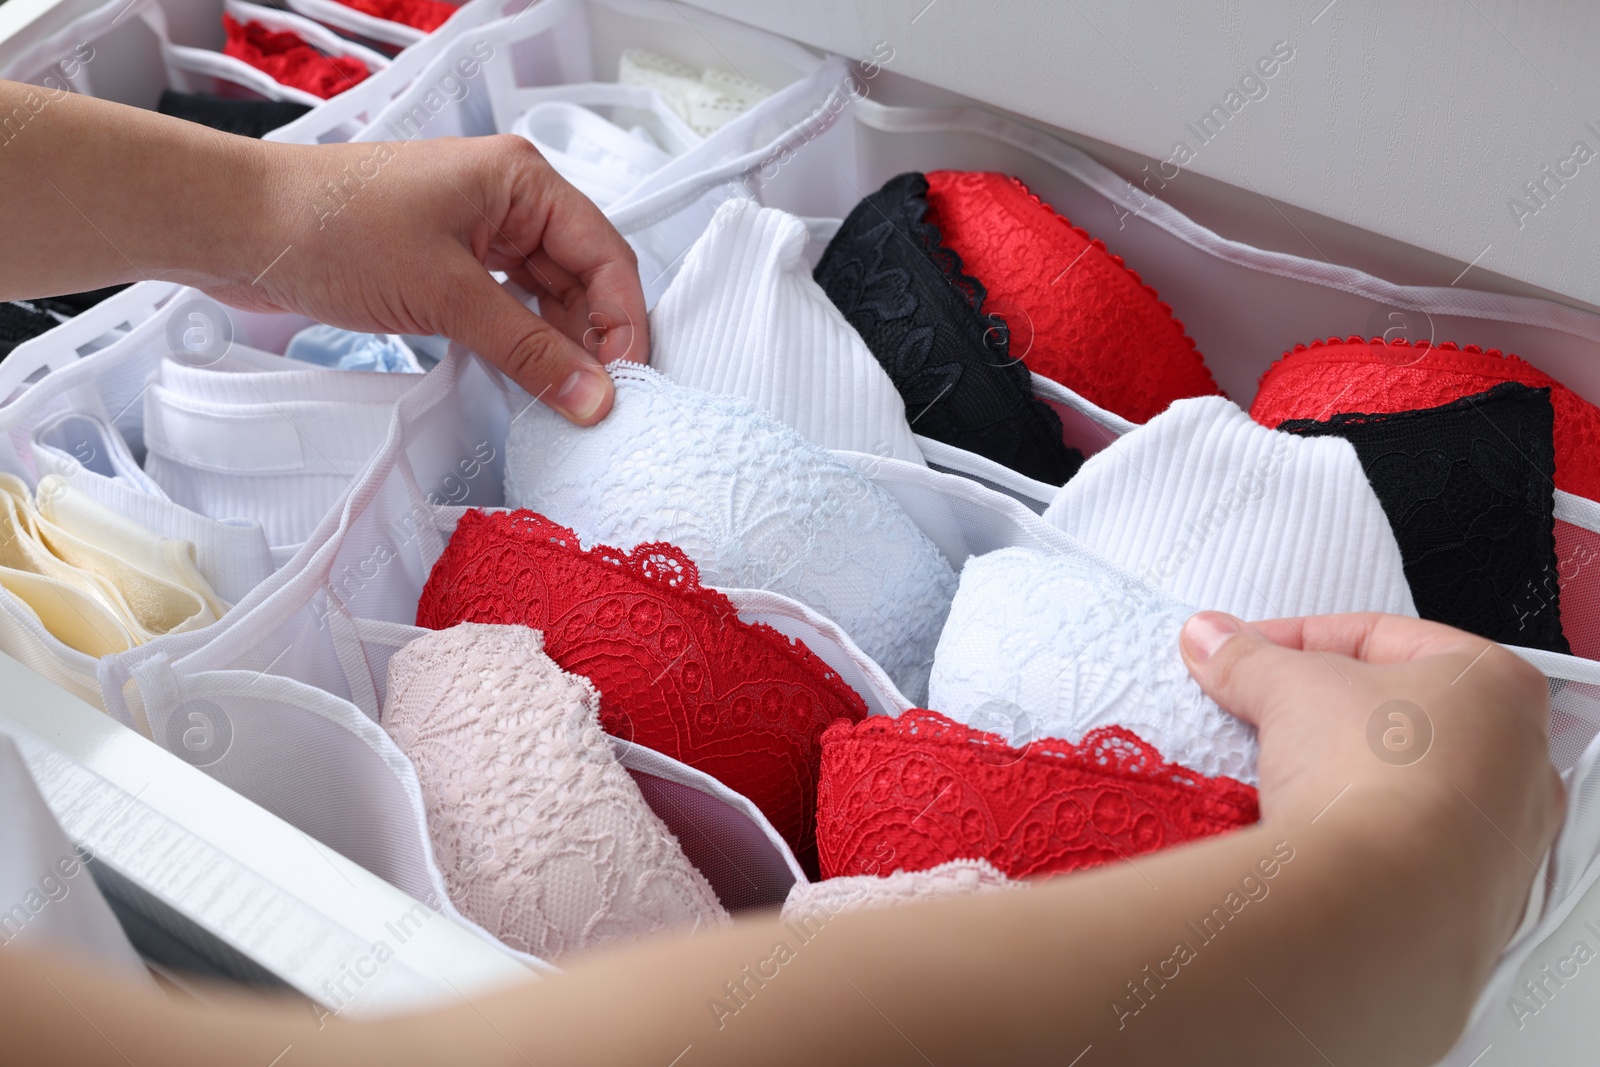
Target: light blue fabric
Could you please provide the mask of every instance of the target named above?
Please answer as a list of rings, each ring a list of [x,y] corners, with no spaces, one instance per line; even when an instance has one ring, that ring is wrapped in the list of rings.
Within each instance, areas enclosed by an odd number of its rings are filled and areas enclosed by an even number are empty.
[[[413,353],[397,336],[354,332],[322,324],[303,329],[292,338],[285,352],[286,357],[332,369],[356,371],[397,372],[419,373],[423,370]]]

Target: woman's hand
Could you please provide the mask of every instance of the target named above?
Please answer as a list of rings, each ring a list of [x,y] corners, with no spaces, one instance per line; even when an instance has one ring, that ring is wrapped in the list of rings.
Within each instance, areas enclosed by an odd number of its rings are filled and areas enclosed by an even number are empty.
[[[609,411],[614,391],[600,363],[649,358],[648,322],[633,251],[598,209],[560,177],[525,139],[509,136],[305,146],[258,141],[217,132],[192,123],[59,90],[0,81],[0,113],[28,119],[5,138],[0,197],[10,211],[0,242],[0,299],[40,297],[151,278],[193,285],[236,307],[294,312],[353,330],[448,336],[485,356],[536,397],[580,424],[594,423]],[[490,270],[503,271],[540,301],[535,315],[493,282]]]
[[[1219,705],[1258,727],[1260,796],[1264,825],[1303,824],[1353,802],[1391,810],[1384,834],[1454,855],[1471,877],[1462,894],[1482,889],[1489,945],[1497,954],[1522,916],[1531,883],[1560,823],[1563,789],[1548,757],[1549,699],[1546,679],[1539,671],[1498,644],[1436,623],[1373,613],[1243,623],[1222,613],[1204,612],[1191,618],[1182,633],[1181,650],[1196,680]]]
[[[646,311],[634,253],[596,206],[571,186],[522,137],[494,137],[310,147],[262,144],[269,167],[263,244],[253,262],[281,255],[258,279],[243,278],[208,290],[236,307],[295,311],[333,325],[364,331],[450,336],[493,362],[528,392],[581,425],[596,422],[610,410],[612,383],[599,364],[617,359],[646,362],[649,345]],[[533,314],[491,279],[487,271],[498,270],[539,299],[541,317]]]

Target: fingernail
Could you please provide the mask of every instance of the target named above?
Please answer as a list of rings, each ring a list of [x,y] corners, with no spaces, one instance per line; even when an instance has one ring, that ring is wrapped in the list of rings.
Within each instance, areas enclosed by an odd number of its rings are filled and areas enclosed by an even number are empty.
[[[1222,645],[1242,630],[1242,622],[1229,614],[1218,612],[1200,612],[1190,617],[1185,624],[1182,635],[1189,647],[1191,658],[1198,662],[1204,662],[1210,659]]]
[[[609,390],[608,376],[601,369],[578,369],[570,374],[555,396],[553,405],[573,420],[583,422],[592,418],[606,400]]]

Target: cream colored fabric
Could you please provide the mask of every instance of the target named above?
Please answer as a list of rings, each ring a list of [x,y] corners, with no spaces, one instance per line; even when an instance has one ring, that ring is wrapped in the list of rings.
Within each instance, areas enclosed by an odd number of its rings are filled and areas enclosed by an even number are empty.
[[[215,621],[226,607],[193,567],[193,546],[159,538],[113,513],[68,503],[69,530],[41,514],[25,484],[15,476],[0,473],[0,584],[35,611],[47,631],[72,649],[96,657],[119,652],[163,634],[191,630]],[[43,484],[45,505],[55,511],[61,479],[47,478]]]
[[[619,60],[618,83],[656,89],[668,105],[699,135],[708,136],[771,94],[771,90],[735,74],[709,69],[702,71],[672,58],[642,49],[627,49]]]
[[[44,518],[84,542],[127,563],[131,567],[179,588],[193,592],[212,612],[209,622],[221,617],[231,606],[218,595],[198,568],[195,546],[189,542],[160,536],[91,497],[60,476],[50,474],[40,480],[37,491],[37,508]]]

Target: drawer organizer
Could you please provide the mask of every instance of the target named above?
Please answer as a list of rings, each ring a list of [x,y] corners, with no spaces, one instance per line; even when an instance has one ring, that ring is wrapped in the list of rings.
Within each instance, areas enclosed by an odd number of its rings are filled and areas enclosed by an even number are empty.
[[[1247,406],[1266,367],[1298,342],[1358,333],[1471,344],[1516,353],[1593,402],[1600,402],[1600,317],[1545,301],[1449,287],[1401,287],[1357,270],[1243,245],[1204,228],[1056,137],[977,107],[902,108],[873,100],[873,73],[745,26],[655,0],[545,0],[515,14],[472,0],[447,26],[418,44],[328,9],[327,0],[297,0],[295,10],[400,52],[368,80],[271,135],[296,142],[397,140],[508,132],[532,104],[568,100],[606,113],[631,101],[606,83],[626,48],[649,47],[703,68],[729,65],[773,94],[624,192],[607,211],[637,252],[648,303],[656,302],[721,203],[743,197],[799,215],[812,231],[812,259],[865,194],[906,170],[967,169],[1012,173],[1060,213],[1101,237],[1172,306],[1228,396]],[[215,624],[95,661],[54,641],[9,594],[0,591],[0,645],[36,671],[180,756],[183,716],[198,702],[227,710],[232,745],[203,772],[488,941],[451,907],[430,845],[415,770],[377,723],[391,654],[422,631],[412,625],[422,584],[465,507],[501,507],[506,428],[531,399],[472,354],[452,347],[441,363],[395,401],[386,429],[350,486],[299,544],[285,545],[280,567]],[[25,346],[0,365],[0,467],[33,481],[39,474],[28,442],[35,426],[69,411],[93,414],[116,426],[140,461],[148,444],[139,398],[170,353],[170,321],[201,294],[146,282]],[[1566,918],[1600,872],[1600,567],[1562,571],[1562,607],[1577,656],[1517,649],[1549,677],[1554,711],[1550,757],[1569,782],[1568,816],[1550,860],[1548,890],[1498,965],[1469,1033],[1481,1033],[1524,959]],[[838,454],[898,501],[953,564],[1013,544],[1075,552],[1068,539],[1039,518],[1054,490],[949,446],[920,439],[930,467],[864,454]],[[766,819],[744,798],[677,761],[619,741],[617,753],[730,909],[773,905],[804,873]],[[835,624],[781,596],[729,590],[742,617],[800,638],[859,691],[874,712],[897,713],[911,704]],[[1114,446],[1130,423],[1035,375],[1036,392],[1061,415],[1066,441],[1088,455]],[[1600,548],[1600,506],[1557,493],[1557,544],[1564,555]],[[276,354],[306,319],[228,311],[234,344]],[[105,21],[104,10],[35,49],[11,70],[42,72]],[[75,88],[140,94],[91,65]],[[154,0],[139,0],[141,22],[171,57]]]

